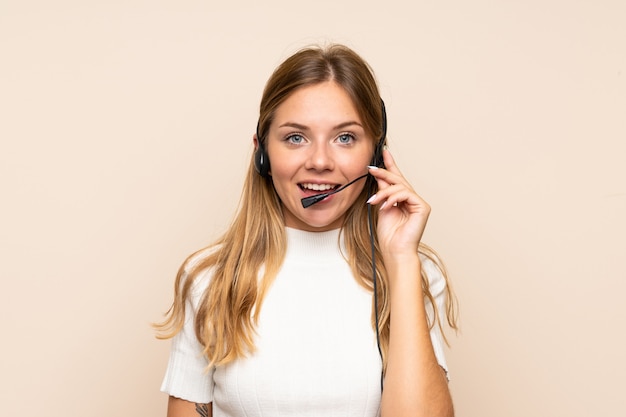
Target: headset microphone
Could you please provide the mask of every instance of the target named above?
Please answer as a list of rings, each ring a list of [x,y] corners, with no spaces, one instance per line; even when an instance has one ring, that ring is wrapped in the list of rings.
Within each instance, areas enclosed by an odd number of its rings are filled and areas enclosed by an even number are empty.
[[[319,202],[331,195],[343,190],[357,181],[364,178],[370,174],[365,174],[360,176],[346,184],[337,189],[330,192],[326,193],[319,194],[301,199],[302,206],[305,208],[311,207],[310,206]]]

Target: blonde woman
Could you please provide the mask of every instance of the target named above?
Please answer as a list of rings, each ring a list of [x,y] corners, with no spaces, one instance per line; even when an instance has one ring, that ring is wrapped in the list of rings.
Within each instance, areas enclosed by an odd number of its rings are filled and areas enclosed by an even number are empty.
[[[247,173],[240,207],[229,229],[215,244],[191,255],[181,267],[176,281],[175,298],[165,322],[158,326],[163,338],[173,338],[170,359],[161,389],[169,395],[168,417],[227,416],[379,416],[452,416],[453,412],[443,348],[443,322],[455,328],[455,308],[445,272],[435,253],[420,242],[431,209],[402,175],[385,144],[386,114],[372,70],[358,54],[343,45],[301,49],[282,63],[269,78],[262,97],[257,131],[253,138],[255,151]]]

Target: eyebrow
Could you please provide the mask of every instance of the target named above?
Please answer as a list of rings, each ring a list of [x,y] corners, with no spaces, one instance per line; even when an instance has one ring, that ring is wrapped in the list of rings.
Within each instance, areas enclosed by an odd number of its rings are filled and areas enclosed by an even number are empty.
[[[338,130],[351,126],[355,125],[360,127],[362,128],[363,127],[359,122],[355,121],[348,121],[339,124],[333,127],[333,130]],[[287,122],[279,126],[279,128],[285,127],[289,127],[294,128],[301,130],[307,130],[308,126],[293,122]]]

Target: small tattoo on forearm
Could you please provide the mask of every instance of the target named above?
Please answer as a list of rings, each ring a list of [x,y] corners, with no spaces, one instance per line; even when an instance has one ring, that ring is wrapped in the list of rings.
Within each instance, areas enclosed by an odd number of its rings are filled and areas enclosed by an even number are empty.
[[[202,417],[209,417],[209,411],[208,404],[200,404],[196,403],[195,405],[197,413]]]

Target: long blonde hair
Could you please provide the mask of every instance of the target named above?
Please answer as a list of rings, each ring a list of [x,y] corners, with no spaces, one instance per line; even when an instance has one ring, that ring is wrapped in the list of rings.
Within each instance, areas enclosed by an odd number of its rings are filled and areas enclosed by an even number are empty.
[[[257,173],[251,160],[245,180],[239,208],[230,228],[207,251],[203,250],[191,255],[180,268],[176,280],[174,301],[167,313],[165,321],[155,326],[160,332],[159,338],[170,338],[180,331],[184,323],[186,303],[190,298],[194,284],[201,272],[211,269],[211,280],[201,297],[195,320],[195,332],[211,365],[223,365],[254,351],[254,336],[264,298],[283,261],[286,250],[286,237],[280,201],[270,178],[265,178]],[[380,94],[372,71],[368,64],[352,50],[342,45],[331,45],[327,47],[311,47],[300,50],[278,66],[266,84],[261,101],[258,128],[258,140],[263,144],[277,108],[296,89],[331,80],[343,87],[352,99],[367,131],[375,141],[382,136],[382,111]],[[372,178],[368,178],[368,183],[346,215],[342,228],[348,262],[357,281],[366,288],[373,290],[372,258],[367,208],[368,191],[376,188]],[[378,245],[377,237],[374,232],[376,275],[378,328],[384,366],[386,361],[389,338],[390,308],[388,300],[387,274]],[[446,286],[447,304],[446,319],[451,328],[456,329],[456,303],[449,282]],[[431,301],[433,317],[431,325],[442,326],[442,318],[438,317],[436,305],[430,291],[428,278],[422,270],[423,295]],[[448,282],[446,271],[435,252],[421,243],[418,251],[434,261]],[[376,210],[371,211],[374,230],[377,220]],[[372,325],[377,325],[373,300]]]

